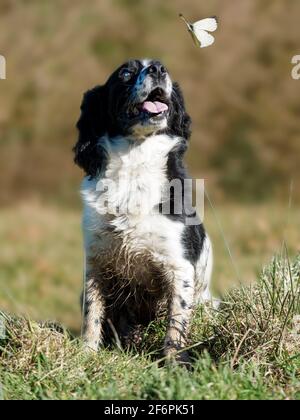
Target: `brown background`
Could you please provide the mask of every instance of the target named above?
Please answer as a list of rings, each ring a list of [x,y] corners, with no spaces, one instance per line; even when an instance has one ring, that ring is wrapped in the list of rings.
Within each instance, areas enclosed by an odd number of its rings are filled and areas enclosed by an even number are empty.
[[[83,92],[94,85],[103,83],[116,66],[131,57],[154,57],[164,60],[175,79],[181,83],[194,124],[192,145],[188,157],[193,175],[206,178],[209,188],[221,198],[254,201],[268,198],[287,197],[291,178],[297,184],[299,177],[299,110],[300,83],[291,79],[292,57],[300,52],[300,3],[296,0],[213,0],[209,1],[113,0],[68,1],[2,0],[0,5],[1,21],[0,53],[7,58],[7,81],[0,81],[0,195],[1,203],[9,203],[34,195],[40,198],[71,204],[78,203],[77,187],[81,174],[73,165],[71,149],[76,137],[75,125]],[[218,14],[220,23],[215,46],[204,50],[198,50],[193,44],[183,24],[178,17],[181,11],[191,20]]]

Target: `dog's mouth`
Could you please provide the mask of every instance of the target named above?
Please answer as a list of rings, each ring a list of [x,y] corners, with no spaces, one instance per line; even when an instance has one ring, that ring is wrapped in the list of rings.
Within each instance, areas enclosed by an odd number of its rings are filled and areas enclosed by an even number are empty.
[[[163,117],[168,113],[169,107],[169,101],[165,92],[162,88],[156,88],[150,93],[144,102],[136,104],[132,108],[129,113],[129,116],[133,118],[137,118],[141,117],[151,119],[159,119]]]

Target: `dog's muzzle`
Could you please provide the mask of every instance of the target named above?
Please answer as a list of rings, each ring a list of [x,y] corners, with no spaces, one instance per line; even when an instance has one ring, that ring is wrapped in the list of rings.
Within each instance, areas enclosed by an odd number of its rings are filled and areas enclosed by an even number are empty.
[[[139,76],[133,89],[133,92],[129,101],[128,116],[132,118],[149,119],[149,118],[153,120],[160,119],[167,116],[169,110],[171,93],[171,81],[169,76],[165,67],[159,64],[153,64],[143,70]]]

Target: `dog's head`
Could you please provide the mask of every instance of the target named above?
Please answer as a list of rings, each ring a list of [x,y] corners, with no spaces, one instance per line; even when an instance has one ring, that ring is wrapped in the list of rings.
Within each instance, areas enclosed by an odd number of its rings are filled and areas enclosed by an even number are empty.
[[[105,134],[110,137],[121,136],[126,136],[138,141],[155,133],[166,133],[188,140],[190,133],[190,118],[186,112],[183,97],[178,84],[173,83],[167,70],[159,61],[149,60],[131,60],[116,70],[110,77],[105,85],[96,87],[85,94],[81,108],[81,115],[77,125],[79,132],[79,139],[74,149],[75,155],[75,161],[89,176],[95,176],[101,167],[104,152],[99,145],[99,141]]]

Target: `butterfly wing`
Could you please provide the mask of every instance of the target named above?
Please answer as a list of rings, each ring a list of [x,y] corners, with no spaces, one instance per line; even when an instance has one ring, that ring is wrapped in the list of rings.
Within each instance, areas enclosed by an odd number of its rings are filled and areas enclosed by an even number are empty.
[[[201,44],[199,39],[197,37],[195,33],[191,27],[189,30],[189,34],[190,33],[194,43],[196,46],[201,48]]]
[[[204,30],[200,30],[199,29],[191,31],[191,34],[194,40],[195,44],[201,48],[204,48],[209,46],[213,44],[215,40],[215,38],[210,34]]]
[[[195,32],[202,30],[209,32],[214,32],[216,31],[218,27],[218,23],[217,18],[206,18],[194,23],[193,25],[192,25]]]
[[[181,13],[180,18],[185,22],[196,46],[202,48],[208,47],[214,43],[215,39],[209,32],[213,32],[217,30],[218,24],[217,18],[208,18],[200,20],[192,24],[187,21]]]

